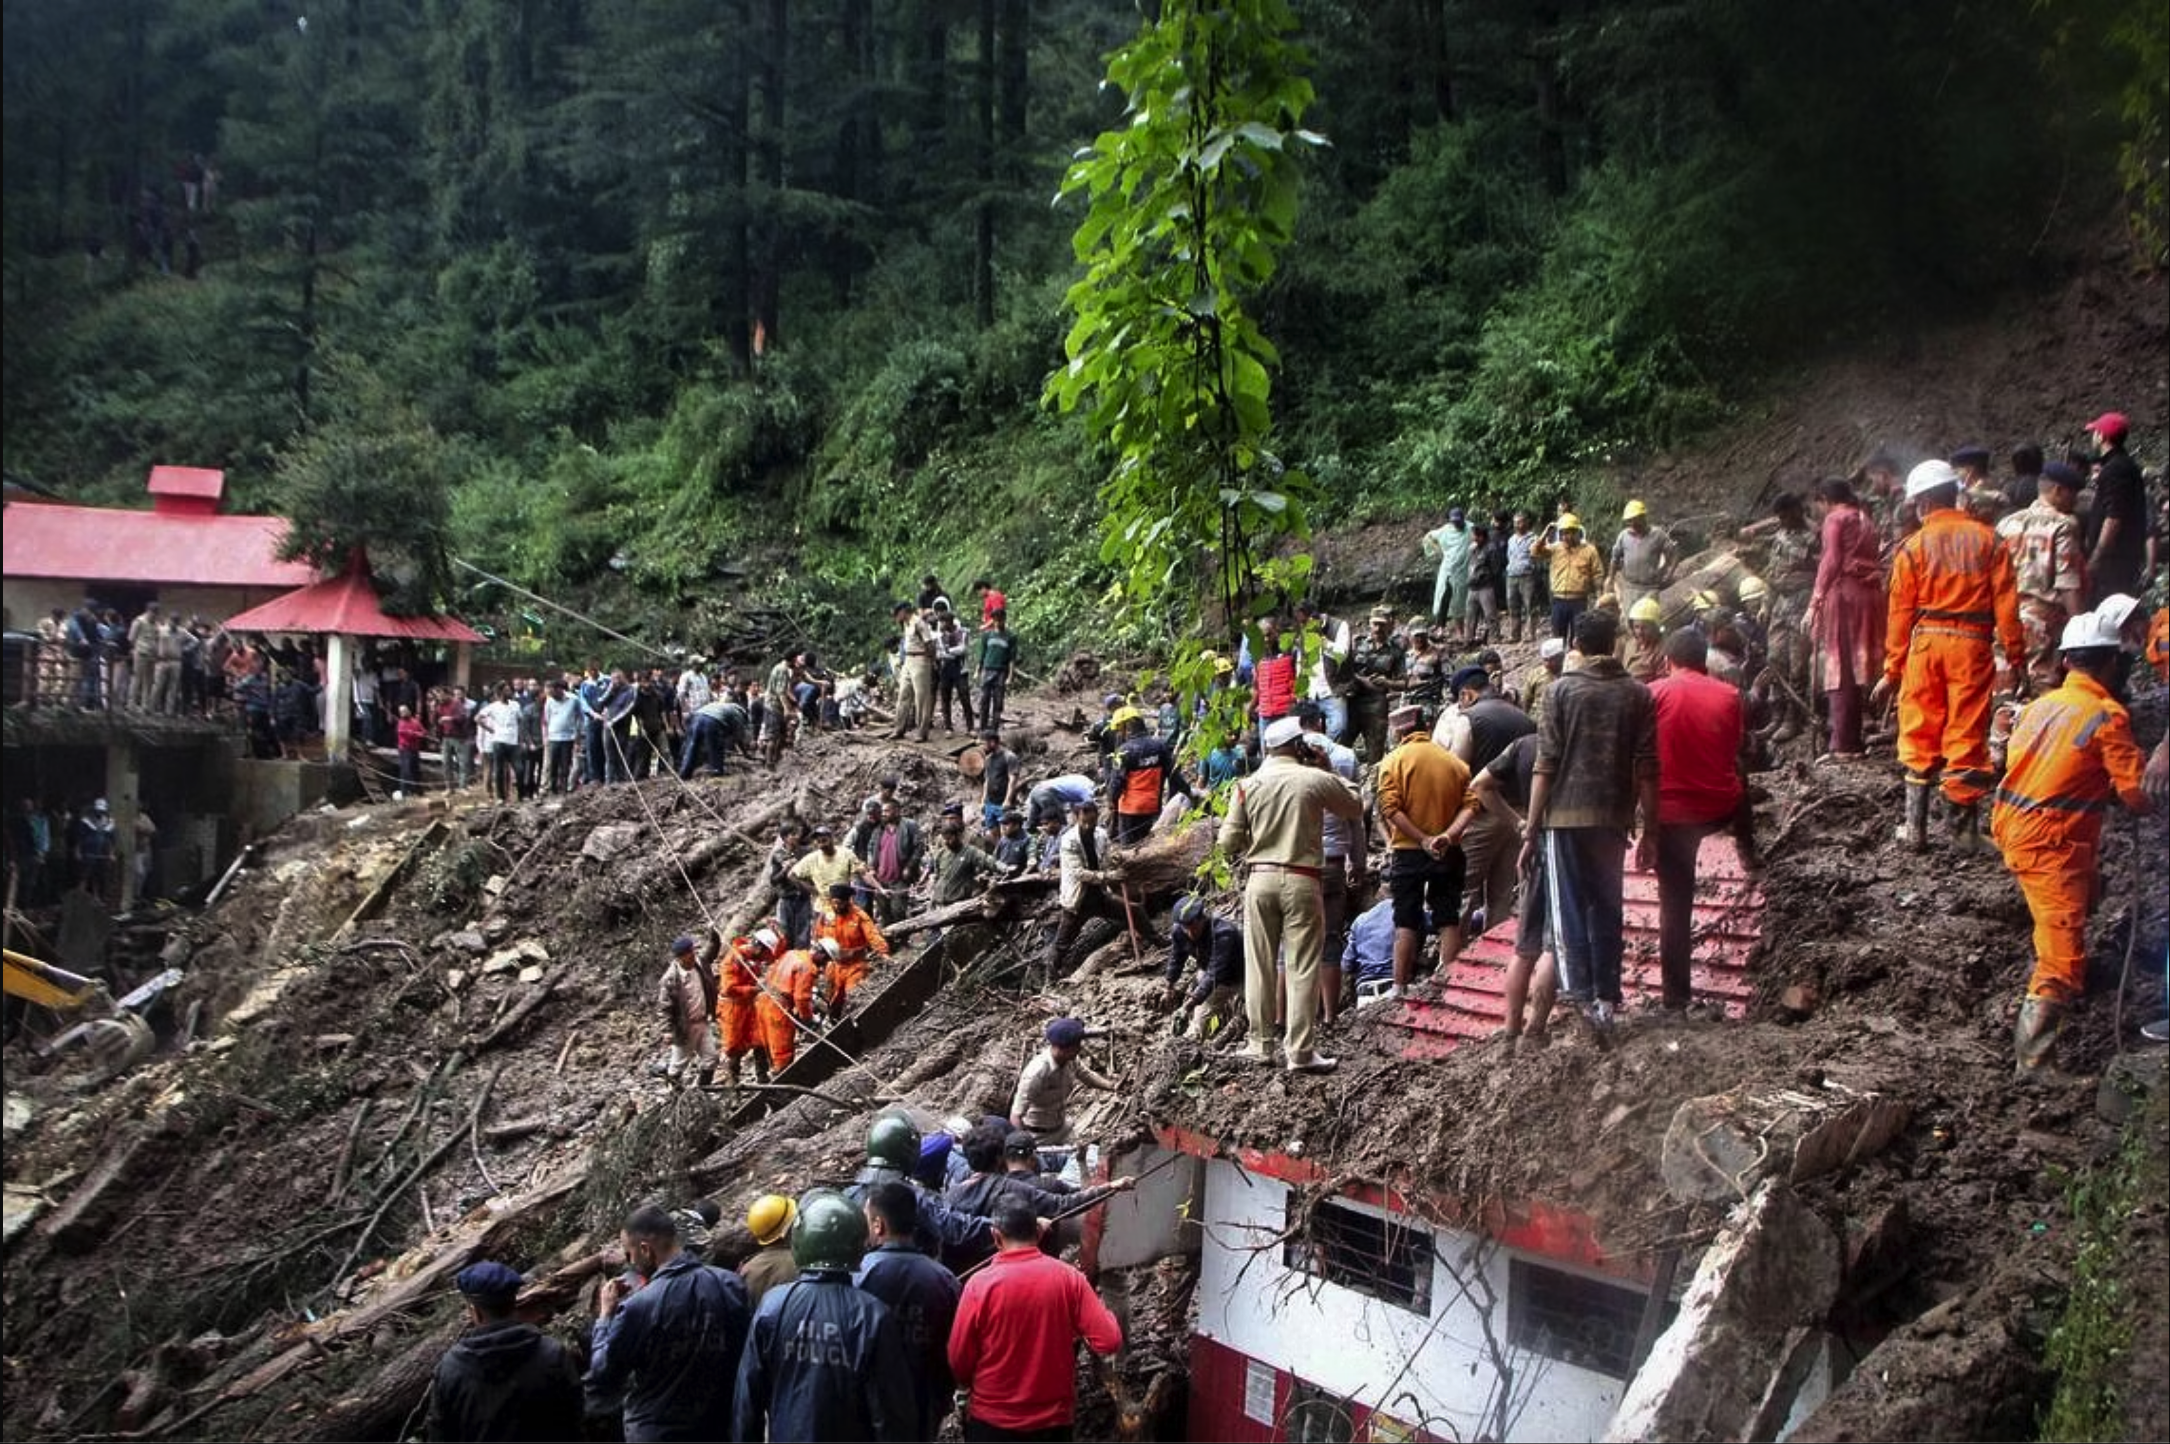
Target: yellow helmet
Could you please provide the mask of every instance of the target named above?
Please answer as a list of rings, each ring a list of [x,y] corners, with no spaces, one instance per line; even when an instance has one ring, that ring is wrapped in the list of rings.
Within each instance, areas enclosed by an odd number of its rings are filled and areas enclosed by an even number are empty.
[[[1571,512],[1561,514],[1556,524],[1561,532],[1572,530],[1579,531],[1583,528],[1578,516]]]
[[[1236,668],[1233,660],[1224,656],[1217,656],[1214,661],[1214,670],[1217,675],[1225,675],[1232,674]]]
[[[1767,583],[1755,574],[1742,576],[1737,588],[1737,594],[1742,602],[1748,602],[1765,597],[1768,593]]]
[[[1662,624],[1663,610],[1658,600],[1654,597],[1644,597],[1636,602],[1631,608],[1628,615],[1630,621],[1658,625]]]
[[[1707,611],[1720,606],[1720,599],[1715,592],[1706,589],[1695,591],[1691,599],[1692,606],[1699,612]]]
[[[1625,506],[1622,519],[1627,522],[1647,515],[1647,506],[1641,499],[1630,499]]]
[[[785,1196],[772,1194],[761,1197],[751,1206],[746,1217],[747,1226],[758,1244],[766,1246],[779,1242],[790,1230],[798,1214],[797,1203]]]
[[[1117,710],[1110,719],[1111,726],[1119,727],[1144,720],[1142,712],[1136,706],[1126,705]]]

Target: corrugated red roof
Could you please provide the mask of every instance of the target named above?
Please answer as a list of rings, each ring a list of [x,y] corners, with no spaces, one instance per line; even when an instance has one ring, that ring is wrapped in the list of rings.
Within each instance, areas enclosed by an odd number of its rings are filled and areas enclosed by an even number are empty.
[[[332,634],[428,641],[480,643],[486,639],[456,618],[428,616],[397,617],[386,615],[365,567],[351,566],[339,576],[298,589],[226,620],[228,630],[273,633]]]
[[[157,465],[150,470],[147,490],[154,497],[185,498],[217,502],[223,497],[223,471],[217,469],[163,465]]]
[[[7,576],[152,585],[270,588],[306,585],[317,575],[308,563],[279,561],[276,553],[288,527],[284,518],[160,512],[12,501],[6,504],[0,542],[0,568]]]
[[[1764,899],[1760,884],[1743,872],[1730,834],[1706,837],[1698,856],[1691,957],[1691,981],[1697,999],[1718,1005],[1729,1019],[1743,1017],[1754,990],[1746,962],[1760,934]],[[1392,1010],[1386,1021],[1409,1032],[1402,1055],[1413,1059],[1442,1056],[1466,1040],[1487,1038],[1505,1025],[1505,971],[1512,957],[1515,929],[1510,920],[1466,946],[1455,964],[1404,1001],[1375,1005]],[[1628,1005],[1660,995],[1657,883],[1654,874],[1629,871],[1624,886],[1626,950],[1623,962],[1623,998]]]

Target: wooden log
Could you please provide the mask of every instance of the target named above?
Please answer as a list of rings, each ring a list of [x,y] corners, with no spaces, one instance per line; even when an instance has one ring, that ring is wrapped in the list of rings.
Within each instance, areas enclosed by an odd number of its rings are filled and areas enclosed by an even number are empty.
[[[341,942],[362,922],[373,916],[385,903],[396,886],[412,869],[423,854],[443,839],[447,831],[444,818],[433,821],[399,860],[357,905],[334,934],[332,940],[335,944]]]
[[[568,966],[561,964],[534,986],[529,996],[469,1045],[471,1050],[477,1052],[487,1049],[514,1033],[550,996],[560,981],[566,976]]]
[[[455,1323],[426,1335],[350,1392],[334,1400],[321,1411],[309,1410],[278,1416],[283,1427],[271,1437],[290,1439],[360,1440],[413,1437],[423,1422],[420,1418],[438,1362],[460,1337],[461,1326]]]
[[[46,1216],[39,1228],[63,1252],[79,1252],[95,1242],[108,1193],[122,1180],[130,1164],[148,1140],[151,1129],[138,1127],[129,1131],[100,1161],[58,1210]]]

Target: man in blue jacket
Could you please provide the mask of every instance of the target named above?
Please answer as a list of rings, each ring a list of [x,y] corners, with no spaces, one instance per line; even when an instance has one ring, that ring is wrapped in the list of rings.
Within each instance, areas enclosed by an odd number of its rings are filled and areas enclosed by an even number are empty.
[[[516,1300],[524,1279],[506,1264],[486,1260],[469,1266],[458,1274],[455,1285],[469,1307],[472,1327],[442,1357],[436,1367],[430,1397],[428,1438],[441,1441],[544,1441],[578,1437],[582,1409],[580,1381],[573,1359],[561,1344],[515,1316]]]
[[[800,1276],[767,1292],[755,1317],[738,1370],[733,1438],[751,1444],[762,1441],[907,1440],[931,1438],[931,1433],[917,1431],[921,1408],[914,1392],[914,1363],[897,1320],[883,1301],[853,1286],[853,1272],[868,1236],[867,1220],[841,1193],[818,1189],[801,1199],[792,1232],[793,1254]]]
[[[677,1225],[665,1210],[648,1204],[634,1211],[623,1226],[622,1241],[629,1267],[649,1281],[621,1303],[616,1280],[605,1283],[587,1387],[591,1394],[605,1396],[622,1388],[625,1438],[631,1443],[725,1439],[732,1422],[732,1386],[751,1317],[747,1292],[737,1274],[708,1266],[681,1247]]]
[[[870,1245],[853,1279],[860,1289],[885,1303],[901,1332],[911,1370],[911,1385],[916,1402],[914,1439],[931,1440],[950,1407],[954,1387],[947,1360],[947,1342],[962,1287],[957,1277],[919,1249],[913,1241],[919,1214],[918,1195],[905,1184],[885,1184],[871,1191],[864,1207]]]
[[[940,1195],[918,1188],[913,1175],[919,1160],[920,1134],[908,1119],[893,1112],[877,1118],[869,1130],[866,1165],[856,1175],[845,1196],[855,1208],[861,1207],[876,1188],[891,1181],[914,1187],[919,1202],[916,1239],[922,1249],[953,1269],[965,1268],[985,1257],[991,1237],[992,1219],[949,1207]]]

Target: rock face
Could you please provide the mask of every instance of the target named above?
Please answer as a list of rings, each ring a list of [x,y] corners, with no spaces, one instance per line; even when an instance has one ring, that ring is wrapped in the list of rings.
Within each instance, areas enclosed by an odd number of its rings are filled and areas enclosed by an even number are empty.
[[[1781,1182],[1768,1180],[1756,1189],[1705,1253],[1672,1325],[1659,1337],[1624,1395],[1607,1438],[1614,1441],[1772,1439],[1790,1413],[1823,1345],[1822,1323],[1836,1297],[1841,1277],[1842,1250],[1835,1234]]]
[[[1872,1093],[1858,1093],[1833,1083],[1814,1090],[1791,1089],[1728,1093],[1691,1099],[1677,1107],[1664,1141],[1660,1168],[1668,1192],[1684,1203],[1746,1197],[1760,1180],[1774,1177],[1794,1184],[1851,1165],[1882,1151],[1903,1129],[1912,1111],[1905,1103]]]

